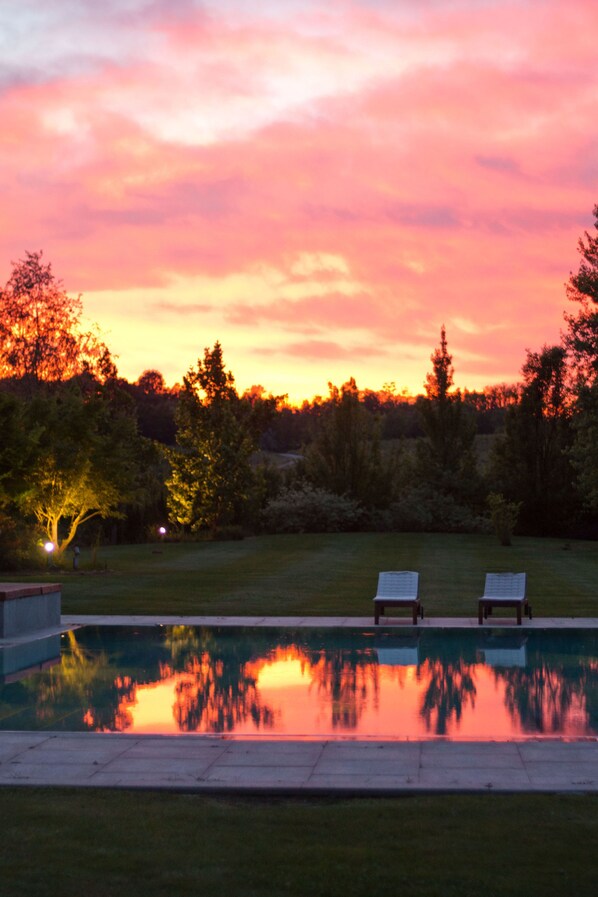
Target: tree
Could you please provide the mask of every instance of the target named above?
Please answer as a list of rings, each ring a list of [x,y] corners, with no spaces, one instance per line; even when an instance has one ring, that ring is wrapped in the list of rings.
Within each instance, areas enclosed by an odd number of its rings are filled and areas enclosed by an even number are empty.
[[[441,328],[440,344],[430,357],[434,368],[426,377],[425,391],[427,395],[417,400],[424,436],[417,444],[417,472],[419,479],[434,489],[461,500],[468,500],[475,497],[479,484],[474,451],[475,425],[468,415],[459,391],[451,392],[454,374],[451,355],[448,351],[445,326]]]
[[[105,518],[119,516],[121,503],[132,499],[135,489],[138,438],[134,419],[130,413],[100,395],[85,397],[73,386],[50,395],[37,397],[28,406],[29,422],[41,428],[36,453],[27,475],[28,488],[19,498],[20,505],[25,512],[33,515],[43,529],[48,539],[54,543],[56,556],[60,557],[74,540],[80,525],[97,516]]]
[[[243,420],[243,409],[235,388],[233,374],[225,370],[221,345],[217,341],[213,349],[205,348],[203,360],[198,359],[196,370],[190,369],[185,377],[176,412],[176,449],[166,450],[171,469],[167,482],[169,511],[178,524],[195,532],[204,529],[216,532],[221,529],[242,523],[251,495],[253,476],[249,460],[256,444]]]
[[[362,404],[355,380],[351,379],[339,388],[329,382],[328,410],[320,424],[319,430],[314,440],[305,452],[305,474],[308,480],[316,486],[360,501],[367,507],[375,507],[388,502],[392,498],[394,458],[384,462],[380,447],[380,428],[378,423]]]
[[[577,485],[584,507],[594,513],[598,512],[598,205],[594,205],[594,211],[596,235],[591,235],[586,231],[578,243],[578,249],[582,257],[578,273],[571,274],[567,287],[568,297],[579,304],[580,308],[577,315],[564,315],[569,327],[565,336],[565,344],[573,361],[575,376],[575,401],[572,420],[574,438],[570,457],[577,476]]]
[[[163,444],[174,445],[176,431],[174,417],[177,400],[176,392],[167,388],[163,376],[159,371],[151,369],[144,371],[135,384],[126,384],[125,388],[132,398],[135,404],[139,428],[142,435]]]
[[[568,298],[578,303],[580,308],[577,315],[564,315],[568,325],[568,330],[565,336],[565,343],[573,359],[578,379],[581,383],[590,385],[598,379],[598,234],[592,236],[586,231],[578,242],[578,250],[582,257],[577,275],[572,273],[566,287]],[[594,208],[595,228],[598,233],[598,204]]]
[[[572,419],[573,437],[573,444],[570,451],[570,458],[577,477],[576,483],[584,508],[593,513],[598,514],[598,381],[589,386],[584,386],[579,389],[576,398],[575,409]]]
[[[166,391],[166,387],[163,375],[160,371],[153,369],[146,369],[138,379],[136,385],[145,395],[161,395]]]
[[[550,533],[565,529],[571,517],[574,502],[573,473],[568,453],[571,445],[570,404],[566,381],[566,352],[562,346],[545,347],[538,353],[528,352],[527,360],[522,369],[523,383],[519,404],[508,409],[505,425],[505,434],[496,444],[492,467],[493,476],[497,487],[509,501],[522,502],[521,521],[528,531]]]
[[[41,252],[25,253],[25,258],[14,264],[12,273],[4,288],[0,290],[0,377],[19,379],[31,391],[43,381],[62,381],[88,370],[101,377],[114,374],[115,370],[107,348],[92,332],[83,332],[80,328],[82,305],[80,297],[74,298],[67,294],[61,282],[53,274],[51,264],[44,264]]]
[[[30,463],[35,454],[39,430],[38,424],[31,426],[26,414],[25,406],[14,397],[0,392],[0,569],[11,568],[28,558],[35,536],[29,527],[24,524],[18,512],[18,501],[27,488]]]
[[[592,235],[585,231],[583,236],[578,240],[578,250],[582,257],[579,269],[577,274],[571,273],[567,289],[569,297],[576,301],[583,301],[589,299],[598,305],[598,234]],[[594,227],[598,232],[598,203],[593,207],[593,213],[595,220]]]
[[[40,429],[39,424],[29,421],[24,404],[11,396],[0,392],[0,508],[6,508],[15,501],[26,490],[30,463],[35,454]]]

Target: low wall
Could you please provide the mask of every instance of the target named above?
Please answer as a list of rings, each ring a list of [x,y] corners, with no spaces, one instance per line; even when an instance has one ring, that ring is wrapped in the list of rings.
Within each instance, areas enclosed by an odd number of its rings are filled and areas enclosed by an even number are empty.
[[[60,634],[36,638],[33,633],[30,641],[18,641],[5,647],[0,646],[0,683],[11,683],[27,677],[32,674],[49,668],[60,663],[61,638]]]
[[[46,584],[0,583],[0,639],[5,639],[59,626],[61,621],[61,584]]]

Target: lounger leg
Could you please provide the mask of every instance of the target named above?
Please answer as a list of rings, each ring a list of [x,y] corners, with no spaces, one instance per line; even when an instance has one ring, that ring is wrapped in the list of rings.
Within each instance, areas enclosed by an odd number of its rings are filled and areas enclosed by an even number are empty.
[[[412,615],[413,625],[417,625],[418,617],[418,607],[416,602],[413,606],[412,611]]]
[[[522,621],[521,604],[518,604],[516,609],[517,613],[517,625],[521,625]]]
[[[483,621],[483,613],[484,609],[482,604],[483,603],[479,602],[478,615],[478,619],[479,625],[482,625]]]

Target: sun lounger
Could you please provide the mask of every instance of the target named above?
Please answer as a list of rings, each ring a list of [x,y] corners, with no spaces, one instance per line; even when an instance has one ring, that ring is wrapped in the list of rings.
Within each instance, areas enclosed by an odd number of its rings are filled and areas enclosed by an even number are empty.
[[[532,615],[532,610],[527,600],[526,593],[526,573],[490,573],[486,575],[484,594],[479,600],[478,609],[478,619],[480,624],[491,614],[494,607],[516,607],[517,624],[521,625],[523,608],[531,621]]]
[[[375,624],[379,624],[379,617],[384,614],[385,608],[390,607],[411,607],[413,624],[417,625],[418,615],[423,619],[424,613],[418,595],[419,573],[410,571],[393,571],[379,573],[377,593],[374,598]]]

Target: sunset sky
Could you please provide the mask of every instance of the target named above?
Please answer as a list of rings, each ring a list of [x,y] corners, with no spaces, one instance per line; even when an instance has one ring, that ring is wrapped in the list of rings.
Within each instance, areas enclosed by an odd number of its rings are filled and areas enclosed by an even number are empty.
[[[12,262],[40,248],[70,293],[82,295],[86,318],[98,323],[123,375],[134,381],[146,368],[158,368],[171,385],[218,339],[240,390],[256,383],[296,400],[327,393],[327,384],[355,377],[360,387],[381,388],[386,381],[419,393],[444,322],[459,386],[473,388],[518,378],[525,351],[558,340],[567,303],[563,284],[578,265],[577,239],[593,223],[592,208],[598,200],[598,68],[596,64],[597,0],[137,0],[0,0],[0,284],[8,279]]]

